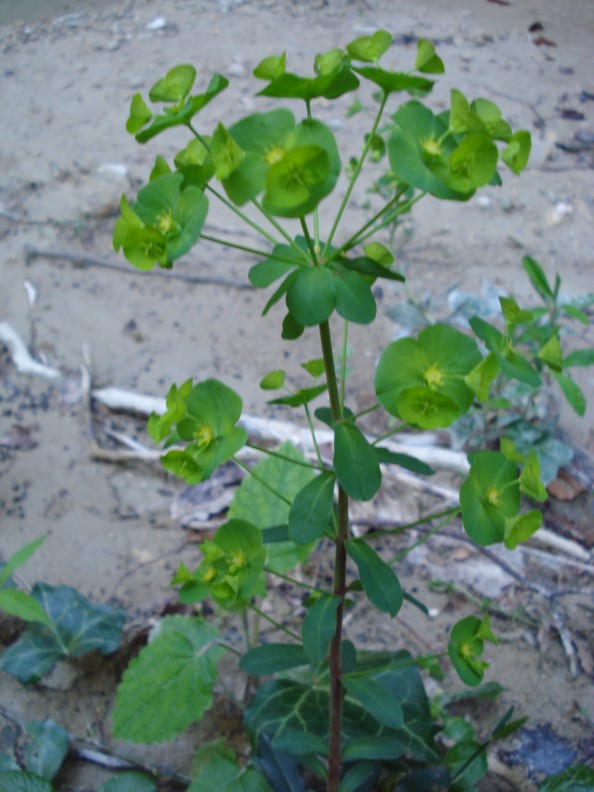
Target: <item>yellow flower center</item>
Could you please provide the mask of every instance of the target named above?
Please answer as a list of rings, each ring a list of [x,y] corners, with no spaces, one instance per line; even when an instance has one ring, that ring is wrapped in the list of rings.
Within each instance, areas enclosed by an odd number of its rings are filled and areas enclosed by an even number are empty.
[[[474,656],[474,648],[472,642],[464,642],[460,648],[460,655],[467,660],[471,660]]]
[[[282,146],[277,145],[267,150],[264,156],[265,160],[269,165],[273,165],[278,162],[284,157],[285,151]]]
[[[245,566],[247,560],[244,551],[240,549],[231,553],[229,560],[229,570],[230,574],[236,574],[239,570]]]
[[[442,147],[440,143],[435,137],[430,137],[420,141],[420,144],[427,158],[432,160],[437,159],[442,155]]]
[[[495,486],[491,485],[488,489],[486,495],[486,499],[489,504],[497,508],[500,504],[501,493]]]
[[[213,441],[214,437],[214,433],[212,429],[209,425],[205,423],[200,425],[194,434],[195,439],[197,443],[200,448],[204,448],[208,446]]]
[[[216,577],[216,572],[215,568],[211,566],[202,573],[202,578],[205,583],[209,583],[213,581]]]
[[[160,215],[157,225],[157,229],[164,235],[166,235],[171,232],[176,224],[173,219],[171,210],[167,210]]]
[[[441,370],[434,364],[424,371],[423,377],[425,381],[430,388],[435,388],[442,384],[443,378],[443,374]]]

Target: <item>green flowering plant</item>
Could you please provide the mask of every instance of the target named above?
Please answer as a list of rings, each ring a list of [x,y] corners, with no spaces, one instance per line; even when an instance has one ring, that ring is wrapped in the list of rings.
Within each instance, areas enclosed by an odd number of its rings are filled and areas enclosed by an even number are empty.
[[[382,30],[315,56],[313,77],[287,71],[287,54],[266,56],[253,71],[266,85],[257,94],[270,100],[298,102],[304,111],[302,120],[283,105],[252,113],[232,123],[201,124],[198,112],[228,85],[224,77],[214,74],[205,93],[190,96],[197,73],[189,64],[175,67],[149,91],[149,100],[166,106],[155,114],[138,93],[132,100],[127,128],[142,145],[171,126],[186,127],[191,139],[170,164],[158,154],[148,183],[132,203],[122,198],[122,214],[114,230],[114,245],[139,269],[170,265],[196,242],[233,247],[250,257],[249,281],[256,289],[272,289],[263,316],[284,305],[280,337],[289,344],[312,332],[319,336],[320,357],[302,362],[305,382],[290,390],[282,368],[261,373],[262,391],[282,391],[268,403],[304,411],[315,454],[308,459],[288,443],[274,450],[251,442],[241,425],[242,398],[217,379],[171,386],[163,415],[151,415],[148,429],[157,443],[164,442],[163,466],[192,485],[204,481],[230,460],[247,472],[230,505],[227,522],[199,545],[201,558],[194,572],[182,564],[172,581],[187,606],[212,601],[218,614],[240,614],[245,640],[241,650],[229,644],[214,624],[194,615],[168,624],[168,635],[177,635],[175,660],[167,661],[165,642],[145,649],[118,689],[114,720],[116,737],[152,741],[162,718],[164,739],[171,735],[170,692],[199,691],[198,720],[216,680],[216,662],[221,651],[239,654],[239,668],[249,676],[244,723],[253,749],[251,759],[242,761],[218,740],[199,749],[191,792],[222,785],[226,790],[304,791],[312,785],[333,792],[363,792],[374,789],[429,789],[436,778],[444,790],[471,777],[474,784],[486,770],[485,753],[474,763],[475,743],[463,739],[444,753],[438,742],[420,670],[437,668],[436,656],[415,657],[405,650],[368,653],[345,624],[346,611],[366,603],[390,619],[409,606],[427,614],[427,608],[397,577],[397,559],[388,559],[375,539],[425,523],[461,518],[466,533],[480,545],[500,542],[512,549],[540,526],[541,513],[522,504],[546,498],[537,457],[505,442],[499,451],[475,451],[460,493],[460,506],[366,536],[356,536],[351,529],[351,501],[372,501],[381,488],[386,465],[396,465],[423,477],[435,471],[412,455],[393,452],[386,441],[402,429],[448,428],[488,395],[497,376],[540,382],[539,369],[520,352],[512,332],[526,317],[512,300],[504,304],[508,326],[504,333],[477,316],[470,322],[475,338],[440,322],[392,343],[380,354],[373,385],[377,403],[359,413],[346,386],[349,324],[369,325],[376,318],[376,282],[402,283],[392,252],[377,236],[425,197],[466,202],[478,189],[500,185],[505,171],[518,175],[528,163],[530,133],[512,129],[493,102],[452,90],[449,110],[437,114],[424,102],[445,67],[430,41],[419,39],[415,63],[407,72],[379,64],[391,48],[391,34]],[[332,129],[315,116],[316,99],[335,100],[367,84],[378,104],[359,157],[344,165]],[[476,686],[485,675],[484,642],[497,643],[487,620],[470,615],[453,627],[448,652],[453,667],[467,685]],[[361,224],[343,221],[367,160],[386,156],[390,167],[390,189],[381,208]],[[271,576],[304,590],[302,620],[287,625],[262,606]],[[210,201],[217,201],[261,239],[259,248],[203,232]],[[331,574],[315,585],[292,570],[320,545],[333,551]],[[382,438],[369,438],[360,425],[362,414],[382,409],[390,419],[390,429]],[[539,364],[562,370],[553,336],[541,343]],[[266,457],[253,467],[237,454],[246,447]],[[333,219],[323,228],[319,208],[335,200]],[[401,92],[409,97],[388,116],[388,105]],[[498,734],[518,728],[507,713]],[[320,448],[320,432],[331,433],[330,450]],[[342,348],[336,353],[332,334],[342,328]],[[276,631],[272,639],[263,634],[262,619]],[[143,653],[160,658],[153,672]],[[147,707],[137,704],[140,688]]]

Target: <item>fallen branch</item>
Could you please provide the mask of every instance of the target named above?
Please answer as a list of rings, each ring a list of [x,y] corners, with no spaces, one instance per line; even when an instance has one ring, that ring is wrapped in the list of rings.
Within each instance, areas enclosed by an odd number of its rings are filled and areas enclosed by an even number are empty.
[[[60,372],[35,360],[30,353],[23,341],[11,325],[3,321],[0,325],[0,342],[7,346],[10,352],[12,361],[19,372],[22,373],[36,375],[51,379],[61,377]]]
[[[61,260],[70,262],[80,268],[95,267],[113,270],[125,275],[134,275],[141,274],[145,277],[155,277],[179,280],[190,284],[217,285],[242,290],[254,289],[251,284],[217,277],[194,275],[179,272],[165,271],[159,268],[153,270],[141,272],[133,267],[125,267],[119,264],[100,260],[90,257],[63,251],[48,251],[26,246],[25,251],[25,261],[28,266],[34,258],[43,258],[51,260]]]

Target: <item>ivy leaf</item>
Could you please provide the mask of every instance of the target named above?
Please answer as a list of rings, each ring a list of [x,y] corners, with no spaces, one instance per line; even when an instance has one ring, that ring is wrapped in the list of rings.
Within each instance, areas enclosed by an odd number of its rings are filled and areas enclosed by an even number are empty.
[[[436,53],[433,44],[426,39],[420,39],[417,43],[417,54],[415,64],[415,69],[420,72],[434,74],[442,74],[446,71],[443,62]]]
[[[135,771],[121,773],[105,782],[98,788],[98,792],[158,792],[157,787],[153,779],[143,773]]]
[[[25,762],[28,771],[51,781],[58,772],[69,750],[69,734],[53,720],[49,719],[44,721],[31,721],[26,724],[26,728],[32,739],[27,744],[25,750]]]
[[[139,743],[151,743],[168,740],[182,732],[192,723],[199,721],[204,713],[212,704],[212,691],[217,675],[215,664],[226,651],[216,642],[221,638],[218,629],[197,619],[180,616],[163,618],[154,638],[129,665],[118,688],[113,719],[115,737]]]
[[[9,647],[0,658],[0,667],[24,684],[36,682],[51,670],[59,659],[66,657],[77,657],[95,649],[106,655],[116,651],[120,643],[122,626],[126,618],[126,612],[106,605],[94,605],[72,588],[65,586],[54,587],[38,582],[32,589],[32,595],[45,611],[51,623],[51,628],[38,623],[29,623],[18,641]]]
[[[18,770],[3,770],[0,780],[0,792],[54,792],[54,787],[46,780],[35,774]]]
[[[382,476],[378,459],[374,447],[370,445],[360,430],[353,423],[343,423],[335,426],[334,467],[338,481],[348,495],[357,500],[371,500],[380,488]]]
[[[368,712],[379,722],[390,728],[400,728],[403,724],[403,713],[399,701],[392,697],[391,691],[374,679],[359,675],[343,675],[343,682],[348,694],[362,705],[364,709]]]
[[[239,662],[240,668],[249,675],[262,676],[274,674],[294,668],[309,664],[310,660],[304,651],[302,645],[292,644],[263,644],[252,649],[243,654]]]
[[[274,494],[252,476],[247,476],[236,490],[228,512],[229,519],[245,519],[255,524],[263,530],[288,523],[290,505]],[[297,494],[316,475],[312,469],[271,456],[258,463],[253,470],[256,475],[281,494],[291,503]],[[313,546],[298,546],[292,540],[267,545],[268,555],[266,563],[268,567],[284,574],[306,559]],[[305,457],[289,442],[283,444],[276,450],[283,456],[303,462]]]
[[[289,537],[299,545],[304,545],[322,538],[328,530],[328,525],[332,511],[335,479],[334,473],[327,471],[323,471],[303,488],[295,497],[289,515]]]
[[[401,608],[403,601],[403,594],[400,582],[391,568],[363,539],[350,539],[345,542],[347,553],[356,564],[364,591],[369,599],[380,611],[388,613],[393,618]]]
[[[318,664],[326,659],[330,642],[336,632],[337,624],[337,611],[340,604],[340,597],[323,595],[309,608],[303,622],[302,633],[303,647],[306,654],[312,663]]]

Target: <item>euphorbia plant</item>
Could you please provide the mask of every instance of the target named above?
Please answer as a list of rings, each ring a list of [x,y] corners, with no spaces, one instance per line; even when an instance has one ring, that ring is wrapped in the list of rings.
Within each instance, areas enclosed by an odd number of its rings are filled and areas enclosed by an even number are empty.
[[[302,121],[284,106],[249,115],[233,123],[204,128],[197,117],[201,109],[227,87],[227,79],[215,73],[203,94],[191,95],[197,72],[191,65],[176,66],[149,91],[152,109],[138,93],[132,100],[127,128],[141,144],[173,126],[185,127],[191,139],[171,164],[158,155],[150,179],[133,203],[123,196],[113,242],[137,268],[170,267],[199,240],[232,247],[259,259],[247,273],[254,288],[274,287],[263,314],[284,301],[281,338],[293,342],[311,329],[319,335],[320,358],[303,362],[306,384],[271,401],[305,411],[316,457],[307,461],[289,444],[273,451],[251,444],[241,424],[241,398],[215,378],[170,387],[165,414],[150,417],[149,432],[166,447],[162,464],[191,485],[204,481],[223,463],[233,459],[249,472],[231,505],[228,522],[200,546],[202,560],[194,571],[181,565],[173,580],[186,604],[212,600],[219,611],[237,612],[243,619],[246,641],[238,665],[251,679],[265,677],[247,704],[244,720],[254,749],[252,763],[241,763],[219,742],[197,752],[192,789],[305,790],[304,770],[331,792],[396,787],[422,789],[431,782],[463,789],[485,747],[464,740],[445,755],[438,747],[418,666],[430,663],[404,650],[375,654],[353,643],[343,630],[345,608],[364,597],[389,619],[406,603],[426,612],[425,606],[402,588],[391,560],[380,557],[374,539],[390,530],[355,538],[349,527],[350,501],[371,501],[381,488],[383,465],[398,465],[425,476],[433,472],[422,460],[390,450],[389,437],[404,428],[431,429],[450,426],[478,400],[488,399],[490,384],[499,372],[518,379],[539,377],[511,343],[479,320],[472,326],[483,345],[452,327],[435,323],[413,338],[395,340],[380,356],[374,380],[377,405],[391,416],[391,431],[373,441],[359,427],[360,416],[346,401],[348,323],[370,324],[377,316],[373,285],[379,278],[401,283],[391,252],[373,237],[422,198],[467,201],[479,188],[501,184],[500,168],[518,174],[526,165],[530,149],[529,132],[512,130],[493,101],[481,98],[472,101],[452,89],[450,109],[436,114],[422,101],[445,68],[430,42],[421,39],[412,71],[394,71],[379,64],[392,45],[389,33],[380,31],[315,57],[313,77],[287,72],[285,54],[265,58],[253,72],[265,85],[258,95],[295,104],[305,113]],[[172,738],[211,706],[217,660],[227,647],[216,626],[198,617],[175,617],[164,619],[157,635],[131,664],[120,686],[114,718],[115,736],[143,742]],[[540,511],[522,509],[522,497],[544,499],[536,455],[521,456],[509,443],[500,451],[474,451],[459,508],[425,517],[421,523],[461,515],[465,530],[479,544],[502,542],[512,549],[540,526]],[[335,100],[357,88],[370,81],[378,107],[359,156],[344,170],[334,134],[316,115],[316,99]],[[487,665],[481,658],[484,640],[496,641],[487,621],[471,615],[454,626],[448,651],[454,667],[466,684],[479,685]],[[388,154],[393,192],[372,216],[359,225],[346,212],[371,151]],[[287,627],[259,606],[272,574],[304,588],[306,613],[300,630]],[[260,248],[227,241],[203,232],[210,200],[218,201],[263,239]],[[321,542],[333,549],[333,585],[325,589],[294,578],[289,572]],[[255,615],[273,623],[288,642],[261,642]],[[320,424],[334,434],[332,462],[322,457],[317,440]],[[261,372],[263,390],[286,389],[284,371]],[[237,453],[246,445],[270,456],[250,469]],[[322,229],[317,208],[335,200],[333,220]],[[436,768],[430,782],[410,773],[410,763]],[[332,335],[342,325],[341,351],[335,355]],[[324,394],[329,402],[310,413],[310,402]],[[391,104],[402,93],[415,97],[388,111]],[[508,715],[493,734],[509,733]]]

